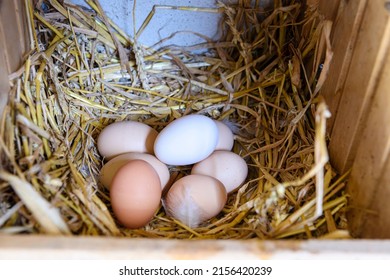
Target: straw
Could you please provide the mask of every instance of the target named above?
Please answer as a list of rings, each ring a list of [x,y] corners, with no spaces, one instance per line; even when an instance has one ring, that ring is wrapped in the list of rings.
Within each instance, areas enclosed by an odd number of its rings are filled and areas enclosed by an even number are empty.
[[[322,19],[315,7],[302,12],[303,7],[296,1],[275,1],[272,7],[261,6],[257,1],[242,0],[235,4],[218,3],[216,8],[168,6],[155,5],[132,39],[108,18],[98,1],[88,0],[91,10],[87,11],[75,5],[51,0],[45,2],[45,8],[35,7],[28,1],[27,17],[32,49],[23,66],[9,76],[13,86],[0,126],[1,148],[0,196],[5,199],[0,208],[0,231],[7,234],[38,233],[189,239],[212,239],[349,238],[345,213],[349,203],[345,188],[349,173],[338,175],[330,165],[327,150],[326,119],[330,114],[319,93],[328,73],[333,54],[330,37],[332,23]],[[227,204],[220,214],[195,228],[191,228],[167,215],[161,206],[152,221],[143,228],[132,230],[124,228],[116,220],[111,208],[108,190],[99,184],[99,172],[105,162],[96,149],[96,139],[103,128],[115,121],[132,120],[146,123],[160,132],[170,121],[189,114],[202,114],[225,122],[236,135],[233,151],[245,159],[249,167],[248,178],[238,190],[229,195]],[[154,15],[162,10],[186,13],[215,13],[221,15],[220,38],[216,41],[194,32],[204,43],[184,47],[168,45],[169,39],[185,31],[177,31],[154,46],[144,46],[137,40],[147,28]],[[190,166],[182,167],[171,167],[171,183],[190,172]],[[136,0],[134,2],[132,21],[136,22]],[[192,51],[208,48],[203,54]]]

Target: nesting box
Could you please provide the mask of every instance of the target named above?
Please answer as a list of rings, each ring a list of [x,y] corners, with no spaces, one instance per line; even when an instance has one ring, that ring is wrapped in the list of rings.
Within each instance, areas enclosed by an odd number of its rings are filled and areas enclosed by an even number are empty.
[[[0,235],[0,258],[15,257],[47,257],[70,258],[74,257],[99,258],[217,258],[222,256],[234,258],[256,258],[292,256],[305,256],[306,253],[330,256],[334,254],[378,254],[390,252],[390,245],[386,240],[380,243],[360,239],[386,239],[390,237],[390,208],[386,202],[390,193],[390,97],[390,17],[390,4],[383,0],[370,1],[366,0],[346,1],[307,0],[306,5],[316,5],[324,17],[332,21],[331,42],[333,49],[333,56],[326,81],[321,91],[332,115],[327,127],[330,138],[328,148],[332,164],[340,174],[351,170],[347,188],[349,197],[348,219],[349,231],[356,240],[340,241],[327,241],[323,240],[297,241],[224,240],[216,241],[198,240],[132,239],[101,237],[63,237],[39,235]],[[0,98],[1,109],[5,105],[10,90],[9,75],[20,69],[27,51],[31,48],[26,22],[25,1],[15,0],[0,2]]]

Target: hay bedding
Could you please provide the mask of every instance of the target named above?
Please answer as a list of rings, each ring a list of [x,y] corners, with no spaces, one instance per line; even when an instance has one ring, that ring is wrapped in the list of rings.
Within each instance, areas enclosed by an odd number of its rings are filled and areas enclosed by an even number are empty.
[[[157,49],[144,47],[125,34],[106,17],[97,1],[85,1],[91,6],[89,10],[52,0],[29,2],[27,17],[32,48],[22,68],[10,76],[13,87],[1,122],[0,233],[39,233],[144,237],[244,239],[256,237],[262,239],[289,238],[347,238],[345,213],[347,198],[343,191],[347,174],[339,177],[327,162],[325,127],[326,107],[318,94],[326,74],[332,54],[328,39],[330,28],[329,22],[323,21],[314,7],[305,9],[299,1],[275,1],[274,7],[268,10],[260,7],[257,1],[238,1],[237,5],[219,4],[218,9],[204,11],[221,13],[223,18],[220,26],[222,37],[217,43],[205,38],[205,43],[189,47],[170,46]],[[126,230],[118,224],[111,212],[108,191],[98,184],[97,177],[104,162],[96,150],[96,140],[99,133],[105,126],[115,121],[132,120],[143,122],[160,131],[169,122],[185,114],[202,114],[227,122],[235,132],[234,151],[246,160],[250,170],[246,183],[228,198],[228,202],[221,214],[197,228],[191,229],[167,216],[161,207],[150,224],[139,230]],[[172,181],[188,173],[189,167],[171,167]],[[182,7],[183,12],[200,12],[190,7]],[[209,50],[205,53],[193,52],[205,48]]]

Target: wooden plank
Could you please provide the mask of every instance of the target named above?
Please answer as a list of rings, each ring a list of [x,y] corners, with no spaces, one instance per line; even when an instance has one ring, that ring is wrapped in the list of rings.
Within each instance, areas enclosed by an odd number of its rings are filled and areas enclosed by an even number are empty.
[[[8,60],[7,56],[5,43],[6,43],[2,24],[0,21],[0,113],[2,112],[4,107],[7,100],[7,96],[10,89],[10,86],[8,76],[9,72],[8,65]]]
[[[320,12],[326,19],[334,21],[336,18],[340,6],[340,2],[344,1],[346,0],[323,0],[318,2],[318,8]]]
[[[24,55],[29,51],[30,47],[29,37],[28,30],[26,14],[26,8],[23,0],[14,0],[15,4],[15,8],[17,21],[17,27],[19,35],[19,39],[21,47],[21,53]]]
[[[2,25],[3,29],[3,34],[6,45],[7,64],[9,73],[17,70],[21,66],[23,53],[23,47],[20,42],[20,35],[18,28],[18,23],[16,7],[16,0],[11,1],[1,1],[0,8],[0,21]]]
[[[92,259],[96,260],[121,259],[133,260],[150,259],[179,260],[194,259],[235,259],[239,260],[246,259],[348,259],[390,259],[390,241],[344,240],[335,241],[325,240],[310,240],[304,241],[288,240],[284,241],[238,240],[189,240],[155,239],[116,238],[108,237],[60,237],[36,235],[22,236],[8,236],[2,235],[0,239],[0,259]]]
[[[349,224],[351,232],[356,236],[370,238],[390,238],[390,206],[388,202],[390,195],[390,47],[385,58],[385,65],[381,74],[373,99],[365,129],[364,129],[354,163],[348,188],[351,197],[350,202],[351,210],[349,214]],[[390,20],[387,29],[390,34]]]
[[[361,133],[368,115],[374,90],[383,65],[389,43],[390,35],[387,28],[389,21],[389,12],[385,9],[383,1],[367,1],[362,22],[359,31],[347,77],[344,86],[341,90],[342,94],[336,115],[329,145],[329,153],[334,167],[340,172],[344,172],[351,167],[353,162],[360,139]],[[335,35],[335,40],[344,40],[346,37],[340,37]],[[331,77],[329,82],[334,82]],[[337,61],[337,56],[333,61]]]
[[[330,134],[332,131],[344,85],[352,58],[353,51],[362,20],[367,0],[358,0],[356,1],[349,1],[344,8],[340,12],[339,16],[333,25],[332,38],[332,45],[334,53],[333,59],[329,70],[328,77],[321,91],[326,101],[332,116],[327,122],[327,129]],[[320,7],[320,11],[328,15],[328,17],[335,17],[333,8],[326,11],[324,7]],[[327,7],[327,1],[321,1],[322,6]]]
[[[390,154],[387,154],[387,162],[384,166],[380,178],[377,182],[376,186],[377,190],[374,195],[372,204],[370,206],[370,210],[374,211],[372,214],[368,213],[365,218],[365,222],[360,228],[361,232],[360,236],[364,238],[386,239],[390,239],[390,224],[389,220],[390,214],[390,208],[388,203],[390,195]]]
[[[7,98],[10,87],[8,75],[19,68],[23,62],[22,58],[29,48],[29,40],[25,14],[26,12],[23,0],[12,0],[8,1],[0,1],[0,111],[1,113],[7,101]]]

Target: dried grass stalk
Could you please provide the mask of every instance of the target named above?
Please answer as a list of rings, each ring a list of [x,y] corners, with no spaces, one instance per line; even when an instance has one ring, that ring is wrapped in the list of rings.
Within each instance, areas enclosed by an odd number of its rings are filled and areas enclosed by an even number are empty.
[[[219,4],[217,9],[156,6],[136,34],[136,38],[130,38],[107,18],[98,1],[88,0],[91,10],[52,0],[40,2],[34,7],[31,1],[26,1],[32,50],[23,67],[9,76],[14,85],[0,128],[1,139],[0,206],[0,232],[10,233],[29,232],[46,232],[56,234],[102,235],[139,237],[240,239],[255,238],[347,238],[345,213],[347,198],[344,189],[348,174],[338,176],[329,164],[326,146],[325,121],[328,114],[325,104],[318,95],[327,74],[332,52],[329,38],[331,23],[322,20],[316,9],[308,8],[304,14],[299,1],[274,1],[274,7],[262,7],[250,0],[241,0],[235,5]],[[184,115],[198,113],[225,121],[235,133],[234,151],[246,160],[250,170],[247,180],[238,191],[230,195],[222,213],[196,228],[192,229],[166,215],[162,207],[157,211],[154,219],[142,229],[128,230],[117,224],[111,210],[108,192],[98,182],[99,171],[104,162],[96,150],[96,138],[103,128],[114,121],[131,120],[140,121],[160,130],[171,121]],[[210,12],[222,14],[221,30],[222,36],[216,43],[198,33],[205,43],[189,47],[167,46],[158,49],[142,46],[137,40],[154,14],[163,9],[173,9],[188,13]],[[172,168],[172,181],[188,173],[190,167]],[[191,51],[208,48],[207,52],[196,55]]]

